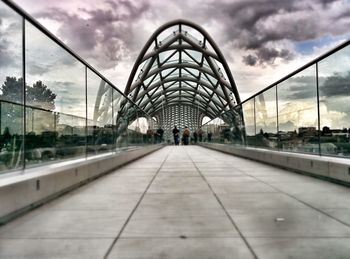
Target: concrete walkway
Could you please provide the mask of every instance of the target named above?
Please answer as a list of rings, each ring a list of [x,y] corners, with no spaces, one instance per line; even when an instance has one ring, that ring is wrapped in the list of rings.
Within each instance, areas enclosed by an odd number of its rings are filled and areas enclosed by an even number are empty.
[[[165,148],[113,172],[11,222],[0,229],[0,258],[114,258],[184,259],[259,258],[271,259],[276,258],[350,258],[350,189],[337,185],[262,164],[224,154],[196,146],[182,146]]]

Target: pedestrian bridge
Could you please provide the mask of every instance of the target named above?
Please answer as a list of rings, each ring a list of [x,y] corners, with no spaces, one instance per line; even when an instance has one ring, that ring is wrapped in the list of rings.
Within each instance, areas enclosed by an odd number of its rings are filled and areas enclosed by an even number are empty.
[[[211,150],[198,146],[167,146],[153,153],[113,171],[102,177],[62,196],[14,220],[0,228],[0,258],[184,258],[327,258],[348,258],[350,250],[350,192],[349,188],[279,168]]]
[[[350,41],[345,42],[242,102],[231,72],[219,47],[203,28],[187,20],[174,20],[160,27],[145,44],[136,60],[123,93],[110,81],[10,0],[2,0],[0,4],[0,29],[7,32],[1,36],[9,49],[1,46],[4,59],[0,77],[0,258],[184,258],[188,259],[231,258],[350,258],[350,99],[348,86],[350,71]],[[182,134],[186,126],[191,132],[186,145],[174,146],[172,131],[175,123]]]

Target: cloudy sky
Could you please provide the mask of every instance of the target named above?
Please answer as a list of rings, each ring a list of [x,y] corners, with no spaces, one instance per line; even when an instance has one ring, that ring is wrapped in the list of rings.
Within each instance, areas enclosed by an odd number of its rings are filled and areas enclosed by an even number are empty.
[[[350,34],[350,0],[310,0],[306,1],[294,0],[170,0],[73,0],[50,1],[44,0],[16,0],[14,1],[35,18],[117,86],[123,91],[134,62],[140,50],[152,33],[164,23],[174,19],[181,18],[190,20],[201,25],[214,39],[227,59],[239,91],[243,100],[349,38]]]

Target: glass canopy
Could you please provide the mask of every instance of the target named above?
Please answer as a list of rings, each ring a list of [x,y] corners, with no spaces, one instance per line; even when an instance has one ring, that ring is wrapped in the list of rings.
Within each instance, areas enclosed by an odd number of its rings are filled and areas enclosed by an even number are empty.
[[[142,50],[133,68],[128,81],[125,92],[138,106],[157,120],[159,125],[168,130],[175,124],[181,128],[187,126],[194,131],[201,125],[203,117],[216,118],[240,102],[239,95],[227,64],[222,54],[215,43],[204,29],[193,23],[182,20],[177,20],[161,26],[150,38]]]

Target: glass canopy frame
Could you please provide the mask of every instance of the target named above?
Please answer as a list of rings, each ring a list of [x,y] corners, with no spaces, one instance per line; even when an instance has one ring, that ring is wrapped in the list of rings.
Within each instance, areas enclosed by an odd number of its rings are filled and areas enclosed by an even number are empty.
[[[240,100],[234,80],[224,57],[214,41],[204,29],[194,23],[183,20],[176,20],[163,25],[154,32],[141,51],[135,63],[127,83],[125,93],[143,110],[156,118],[159,125],[170,129],[171,125],[177,124],[175,115],[182,118],[180,127],[189,126],[194,129],[200,126],[204,117],[215,118],[234,107]]]

